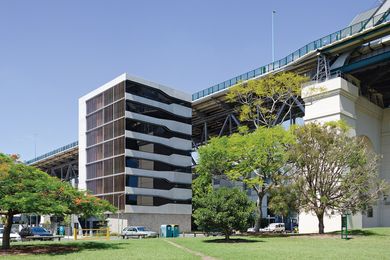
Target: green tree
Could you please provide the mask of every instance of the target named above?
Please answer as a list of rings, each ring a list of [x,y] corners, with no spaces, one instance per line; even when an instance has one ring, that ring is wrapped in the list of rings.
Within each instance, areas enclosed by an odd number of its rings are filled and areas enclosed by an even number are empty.
[[[282,122],[289,116],[292,109],[295,105],[293,101],[295,99],[300,95],[302,82],[303,84],[308,78],[289,72],[283,72],[281,73],[273,74],[253,80],[242,82],[230,88],[227,96],[227,100],[233,103],[238,103],[239,116],[241,121],[250,121],[257,128],[261,126],[270,127],[275,126],[278,122]]]
[[[291,184],[287,177],[286,183],[279,185],[272,190],[269,194],[270,198],[268,206],[269,208],[274,214],[285,217],[288,217],[289,214],[299,212],[299,195],[296,188],[294,184]]]
[[[241,181],[256,192],[257,196],[257,217],[255,223],[255,228],[259,229],[262,217],[262,206],[263,198],[283,181],[288,171],[287,163],[289,156],[288,150],[294,141],[294,137],[290,132],[285,130],[280,125],[273,128],[261,127],[251,133],[237,133],[228,137],[212,138],[207,145],[200,147],[199,152],[200,160],[197,167],[197,171],[206,174],[223,174],[233,181]]]
[[[80,214],[86,216],[90,216],[102,214],[106,211],[113,212],[117,210],[107,202],[75,189],[67,183],[62,181],[43,172],[34,167],[25,165],[19,161],[17,155],[10,156],[0,153],[0,215],[5,215],[5,221],[2,248],[7,250],[10,246],[10,234],[13,216],[17,214],[26,213],[32,213],[45,215],[50,214],[64,215],[65,214]]]
[[[234,230],[238,230],[243,231],[248,227],[254,208],[253,202],[251,202],[245,193],[236,188],[219,188],[221,189],[214,190],[206,194],[203,198],[199,198],[198,201],[199,206],[195,211],[193,215],[195,219],[195,223],[201,228],[207,232],[212,231],[219,231],[223,233],[227,241]]]
[[[294,165],[293,179],[297,188],[301,209],[307,212],[314,212],[318,218],[319,226],[319,233],[324,233],[324,215],[333,211],[341,213],[354,213],[365,210],[366,208],[377,200],[379,195],[389,187],[386,182],[378,178],[378,164],[379,156],[370,151],[362,140],[356,137],[352,137],[348,134],[349,130],[346,124],[341,121],[327,123],[322,125],[318,123],[310,123],[295,129],[295,133],[297,141],[293,148],[291,155],[291,159]]]

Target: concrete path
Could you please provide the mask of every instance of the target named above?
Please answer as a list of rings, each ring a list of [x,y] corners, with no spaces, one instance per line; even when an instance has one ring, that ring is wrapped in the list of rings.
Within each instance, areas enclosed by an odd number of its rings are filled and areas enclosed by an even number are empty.
[[[202,260],[216,260],[218,259],[210,256],[208,256],[203,254],[203,253],[196,251],[190,249],[173,242],[168,240],[163,240],[166,242],[170,244],[191,254],[202,258]]]

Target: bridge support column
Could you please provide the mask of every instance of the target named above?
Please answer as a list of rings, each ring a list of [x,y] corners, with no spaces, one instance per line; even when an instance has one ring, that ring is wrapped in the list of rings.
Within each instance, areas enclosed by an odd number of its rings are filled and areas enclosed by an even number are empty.
[[[351,127],[351,135],[356,137],[357,116],[355,104],[358,98],[358,88],[340,77],[321,82],[317,82],[307,86],[302,89],[302,97],[305,103],[305,112],[304,121],[305,123],[314,122],[323,122],[339,120],[345,120]],[[308,213],[300,213],[299,218],[299,233],[318,233],[318,220],[314,213]],[[329,212],[324,218],[325,232],[329,232],[339,230],[341,225],[340,220],[341,218],[339,212]],[[354,228],[361,228],[362,226],[361,213],[351,218],[350,222]]]

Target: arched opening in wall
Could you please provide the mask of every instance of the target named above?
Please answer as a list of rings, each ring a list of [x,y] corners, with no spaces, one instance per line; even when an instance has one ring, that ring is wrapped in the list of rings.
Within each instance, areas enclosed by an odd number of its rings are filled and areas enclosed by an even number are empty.
[[[370,152],[375,152],[374,146],[372,142],[368,136],[364,135],[360,136],[357,137],[357,138],[362,141],[362,142]]]

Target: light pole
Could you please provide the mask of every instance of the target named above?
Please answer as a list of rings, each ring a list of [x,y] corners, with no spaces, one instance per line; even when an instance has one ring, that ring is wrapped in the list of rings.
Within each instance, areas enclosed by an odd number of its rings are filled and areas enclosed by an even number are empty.
[[[124,193],[122,194],[120,194],[117,199],[117,204],[118,210],[117,217],[117,221],[118,237],[120,234],[119,220],[120,212],[120,204],[119,206],[120,202],[120,198],[125,195]]]
[[[272,62],[276,61],[275,60],[275,54],[274,39],[274,16],[276,13],[276,12],[274,9],[272,12],[272,23],[271,27],[272,25],[271,32],[272,30],[271,34],[272,33],[271,37],[272,43]]]

